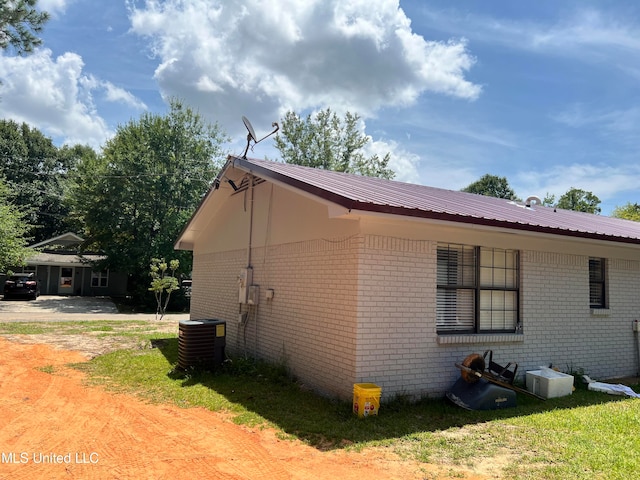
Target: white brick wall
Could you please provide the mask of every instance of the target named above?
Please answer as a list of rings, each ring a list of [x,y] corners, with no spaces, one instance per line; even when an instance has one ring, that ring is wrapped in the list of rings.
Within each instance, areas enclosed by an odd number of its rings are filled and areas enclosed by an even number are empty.
[[[631,330],[632,319],[640,317],[640,300],[636,290],[640,284],[640,262],[612,259],[608,261],[608,276],[610,307],[605,315],[593,315],[589,306],[588,256],[527,251],[521,251],[521,306],[524,335],[487,335],[437,336],[435,328],[435,242],[402,240],[369,235],[364,242],[360,264],[360,286],[357,367],[357,381],[373,382],[382,386],[385,397],[408,393],[415,397],[443,395],[461,374],[454,364],[459,363],[470,353],[483,353],[490,348],[494,353],[494,361],[504,365],[510,362],[517,362],[520,375],[541,365],[553,365],[565,371],[583,369],[595,378],[616,377],[636,374],[638,366],[635,338]]]
[[[424,285],[433,285],[435,277],[435,264],[431,262],[433,243],[428,241],[400,239],[367,234],[362,240],[359,268],[358,333],[357,368],[357,382],[373,382],[383,387],[383,397],[387,398],[397,393],[417,394],[429,391],[428,379],[429,357],[436,352],[433,340],[435,333],[435,321],[429,322],[429,318],[435,318],[435,289]]]
[[[355,375],[356,326],[357,250],[357,238],[342,239],[317,240],[252,249],[253,283],[260,286],[260,304],[256,307],[243,306],[241,311],[250,313],[246,329],[236,323],[239,310],[236,278],[241,268],[246,265],[246,250],[203,255],[194,254],[192,318],[219,318],[227,321],[227,348],[230,354],[241,355],[245,353],[277,363],[283,363],[301,382],[330,395],[350,397]],[[275,293],[273,300],[265,300],[266,289],[273,289]]]
[[[353,383],[370,382],[381,385],[385,400],[397,394],[408,394],[414,397],[443,395],[461,374],[453,363],[460,362],[469,354],[492,349],[497,363],[519,362],[519,374],[551,363],[563,370],[581,368],[597,379],[637,374],[638,366],[635,338],[631,328],[632,319],[640,318],[640,261],[608,259],[609,308],[605,315],[593,315],[588,304],[588,256],[521,250],[521,313],[524,335],[502,335],[438,337],[436,333],[436,241],[399,239],[388,236],[363,234],[342,238],[305,241],[252,249],[254,283],[260,285],[260,306],[250,308],[250,319],[245,331],[237,323],[237,275],[248,259],[246,249],[219,253],[201,254],[194,252],[192,318],[220,318],[228,321],[227,349],[234,354],[248,353],[273,362],[283,362],[300,381],[327,394],[350,398]],[[276,295],[272,301],[264,300],[267,288],[273,289]]]

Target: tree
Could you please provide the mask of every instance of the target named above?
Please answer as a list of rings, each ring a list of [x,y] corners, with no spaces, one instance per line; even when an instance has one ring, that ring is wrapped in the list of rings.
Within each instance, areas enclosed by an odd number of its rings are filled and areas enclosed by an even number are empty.
[[[10,47],[14,49],[17,54],[22,55],[32,52],[34,48],[42,43],[41,39],[35,35],[40,33],[44,25],[49,18],[49,14],[45,12],[40,12],[35,8],[38,0],[2,0],[0,3],[0,49],[5,50]]]
[[[542,205],[544,206],[551,207],[555,206],[555,194],[550,194],[548,191],[542,201]]]
[[[619,206],[615,207],[611,215],[613,217],[635,221],[640,223],[640,204],[636,203],[632,203],[628,202],[627,204],[621,207]]]
[[[602,209],[598,206],[601,202],[599,198],[591,192],[590,192],[572,187],[563,195],[559,199],[556,207],[567,210],[571,210],[595,214],[599,214]]]
[[[161,259],[153,258],[150,265],[150,275],[152,279],[149,291],[153,292],[155,297],[157,306],[156,311],[156,321],[160,314],[160,321],[164,317],[172,292],[178,290],[178,280],[174,275],[179,266],[179,261],[174,259],[167,264],[164,258]],[[170,274],[166,271],[170,269]]]
[[[151,259],[177,256],[180,264],[187,272],[191,270],[192,260],[190,252],[174,252],[173,245],[180,232],[207,191],[222,163],[224,153],[220,145],[228,139],[217,125],[206,123],[201,116],[174,98],[170,103],[170,111],[167,116],[145,113],[138,119],[118,128],[115,136],[107,142],[100,156],[84,158],[74,174],[74,183],[70,196],[77,221],[85,226],[86,250],[100,250],[108,258],[98,266],[130,274],[129,292],[141,299],[148,296],[147,273]]]
[[[342,120],[328,108],[319,112],[313,118],[310,114],[303,120],[295,113],[289,110],[281,122],[281,127],[278,134],[275,138],[275,145],[280,152],[284,161],[288,163],[325,169],[391,179],[396,175],[388,166],[390,159],[389,152],[381,159],[376,154],[366,158],[362,150],[371,139],[359,131],[358,126],[360,119],[359,115],[347,112]]]
[[[0,272],[4,273],[11,267],[23,266],[27,258],[34,253],[32,250],[27,248],[27,240],[25,236],[29,228],[28,224],[24,222],[24,213],[15,205],[9,200],[10,192],[6,185],[0,181]]]
[[[25,211],[27,222],[34,227],[28,234],[38,242],[69,231],[69,208],[63,200],[67,187],[67,174],[78,162],[80,156],[88,151],[91,147],[64,147],[61,151],[56,148],[50,138],[46,137],[38,130],[24,123],[20,124],[10,120],[0,120],[0,176],[4,177],[8,185],[14,193],[13,202]]]
[[[518,199],[513,189],[508,184],[506,177],[501,177],[489,174],[485,174],[478,180],[472,183],[460,191],[470,193],[479,194],[487,196],[512,200],[516,200]]]

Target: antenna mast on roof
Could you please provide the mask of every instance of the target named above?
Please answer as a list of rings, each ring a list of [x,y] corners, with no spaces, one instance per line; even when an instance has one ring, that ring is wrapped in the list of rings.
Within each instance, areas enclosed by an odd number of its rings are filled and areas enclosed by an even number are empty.
[[[263,137],[258,141],[254,130],[249,120],[244,116],[242,117],[243,122],[248,131],[247,138],[247,145],[242,158],[245,159],[252,140],[254,142],[254,146],[258,143],[277,132],[279,130],[279,126],[277,122],[273,122],[271,126],[276,128],[271,132]]]

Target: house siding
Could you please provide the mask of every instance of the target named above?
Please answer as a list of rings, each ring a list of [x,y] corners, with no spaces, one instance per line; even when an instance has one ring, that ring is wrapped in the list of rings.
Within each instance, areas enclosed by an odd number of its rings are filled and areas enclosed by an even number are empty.
[[[537,252],[525,252],[523,264],[523,317],[525,340],[521,353],[524,369],[535,369],[540,365],[552,365],[564,371],[584,372],[595,378],[611,378],[637,374],[638,367],[635,338],[632,329],[632,322],[639,310],[638,295],[630,293],[640,279],[640,264],[626,260],[608,259],[608,287],[610,299],[609,308],[604,311],[590,310],[589,305],[589,281],[588,256],[576,255],[562,255]]]
[[[435,291],[433,287],[436,274],[433,249],[435,244],[430,241],[404,239],[377,235],[366,235],[361,238],[361,248],[359,266],[358,316],[357,381],[375,383],[382,386],[384,399],[397,394],[420,395],[431,390],[429,369],[431,364],[430,358],[437,353],[438,346],[435,342]]]
[[[637,343],[631,328],[632,320],[639,317],[640,303],[636,290],[640,280],[640,262],[621,259],[607,259],[609,308],[594,315],[589,307],[588,256],[521,249],[521,316],[524,334],[440,336],[436,334],[436,241],[394,238],[389,236],[368,234],[341,238],[312,240],[252,249],[253,283],[260,286],[260,304],[256,307],[238,306],[237,275],[247,261],[247,249],[202,254],[195,252],[191,318],[219,318],[227,321],[227,351],[232,355],[249,355],[286,366],[301,382],[325,394],[345,398],[350,398],[353,383],[369,382],[381,385],[384,400],[400,394],[415,398],[443,395],[461,374],[454,364],[469,355],[491,349],[498,363],[518,362],[520,376],[542,365],[552,365],[564,371],[583,371],[598,379],[635,375],[638,370]],[[237,323],[240,310],[250,315],[246,327]],[[266,289],[274,289],[274,300],[265,300]]]
[[[343,397],[350,395],[355,377],[357,274],[357,237],[322,239],[256,248],[252,249],[253,284],[260,286],[260,303],[256,306],[243,306],[239,310],[237,278],[240,269],[247,265],[247,250],[202,254],[195,253],[194,260],[191,318],[219,318],[227,321],[227,352],[232,355],[249,355],[283,365],[300,381],[327,395]],[[247,326],[238,324],[239,312],[247,313]],[[274,289],[274,298],[270,301],[265,298],[267,289]]]
[[[526,371],[552,365],[564,371],[583,372],[600,379],[635,375],[639,369],[636,340],[630,326],[640,311],[636,286],[640,280],[640,262],[615,259],[608,259],[609,310],[593,313],[589,306],[589,285],[588,256],[526,250],[521,252],[521,316],[524,334],[455,335],[438,337],[435,326],[436,264],[436,242],[411,240],[369,235],[364,239],[359,267],[357,380],[381,384],[386,399],[399,394],[415,398],[444,395],[461,373],[453,364],[460,363],[468,354],[494,350],[494,361],[502,364],[516,362],[521,380]]]
[[[471,353],[494,352],[494,361],[503,364],[516,361],[521,380],[526,372],[550,364],[562,370],[584,371],[598,380],[637,374],[639,363],[636,338],[631,322],[640,316],[640,261],[637,247],[619,243],[515,231],[450,222],[401,218],[396,215],[360,213],[338,207],[266,180],[245,191],[234,192],[223,184],[217,194],[220,202],[207,205],[200,213],[198,228],[189,233],[189,246],[193,242],[194,259],[191,318],[217,318],[227,321],[227,352],[231,355],[248,355],[283,365],[304,385],[328,395],[350,399],[354,383],[369,382],[381,385],[384,401],[401,394],[414,398],[444,395],[461,374],[455,366]],[[439,242],[518,250],[520,262],[520,315],[523,331],[509,334],[438,335],[436,330],[437,246]],[[605,257],[607,266],[608,310],[589,309],[589,257]],[[261,287],[258,306],[238,305],[238,273],[250,263],[253,268],[253,284]],[[238,323],[239,312],[248,314],[247,324]],[[268,288],[275,292],[272,300],[265,299]],[[241,174],[230,169],[230,178],[238,179]]]

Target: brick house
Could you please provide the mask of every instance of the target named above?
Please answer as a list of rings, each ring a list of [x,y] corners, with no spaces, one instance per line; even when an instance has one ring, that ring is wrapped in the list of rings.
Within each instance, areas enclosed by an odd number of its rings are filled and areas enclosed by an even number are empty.
[[[640,316],[640,223],[541,206],[535,197],[519,202],[374,178],[370,178],[267,161],[231,157],[177,241],[174,248],[194,251],[191,319],[215,318],[227,321],[227,350],[285,364],[300,381],[326,394],[350,399],[354,382],[371,382],[382,386],[384,398],[404,393],[415,398],[443,395],[461,374],[454,365],[470,353],[493,350],[496,361],[518,363],[520,374],[550,363],[565,371],[582,369],[595,378],[613,378],[637,374],[639,362],[633,320]],[[238,283],[241,275],[247,288]]]

